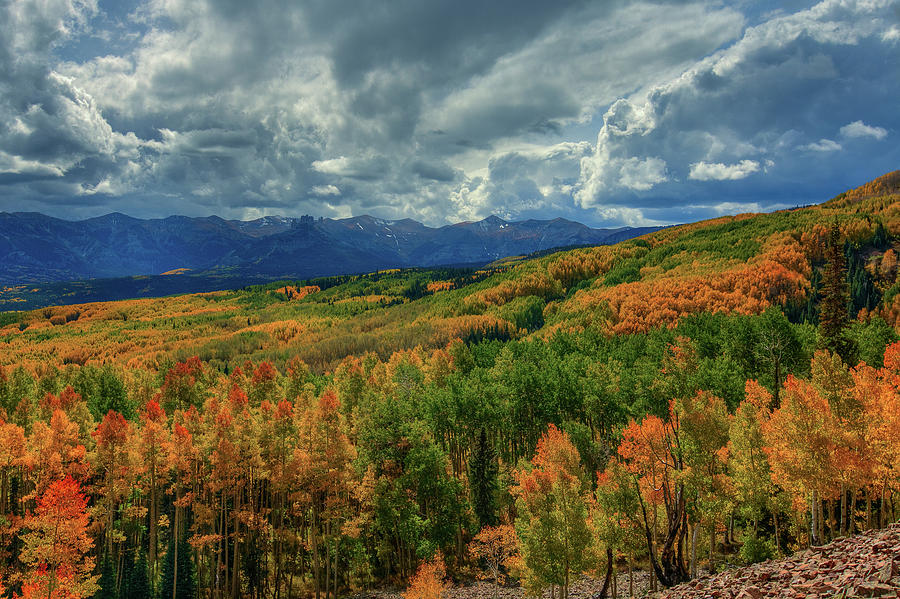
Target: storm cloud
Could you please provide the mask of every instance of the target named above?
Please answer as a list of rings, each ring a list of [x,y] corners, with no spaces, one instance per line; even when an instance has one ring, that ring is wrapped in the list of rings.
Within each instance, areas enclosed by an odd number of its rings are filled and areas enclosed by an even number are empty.
[[[229,218],[287,215],[410,217],[435,225],[496,214],[509,218],[566,216],[596,226],[674,223],[748,210],[766,210],[820,201],[899,166],[900,1],[747,2],[423,1],[273,0],[9,0],[0,12],[0,211],[35,210],[65,218],[81,218],[116,211],[143,217],[216,214]]]

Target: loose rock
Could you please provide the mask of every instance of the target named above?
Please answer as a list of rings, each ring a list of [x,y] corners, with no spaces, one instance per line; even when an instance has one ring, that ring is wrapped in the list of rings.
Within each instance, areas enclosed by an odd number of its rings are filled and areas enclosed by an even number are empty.
[[[763,597],[816,598],[900,597],[900,522],[882,530],[871,531],[848,538],[840,538],[827,545],[812,548],[782,560],[770,561],[713,575],[674,587],[660,594],[659,599],[692,599],[733,593],[740,599],[759,599]]]

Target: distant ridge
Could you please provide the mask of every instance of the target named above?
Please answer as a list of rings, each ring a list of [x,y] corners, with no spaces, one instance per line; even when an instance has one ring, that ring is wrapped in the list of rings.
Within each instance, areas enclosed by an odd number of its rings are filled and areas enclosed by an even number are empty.
[[[278,278],[302,278],[364,272],[388,268],[417,267],[462,264],[485,264],[506,256],[528,254],[557,247],[610,244],[651,232],[658,227],[595,229],[567,219],[507,221],[493,215],[483,220],[431,228],[411,219],[385,220],[366,215],[338,220],[307,216],[296,218],[271,216],[249,221],[227,220],[215,216],[199,218],[180,216],[146,220],[115,213],[80,221],[68,221],[33,212],[5,213],[0,213],[0,285],[16,285],[161,274],[186,269],[193,273],[239,271],[245,277]]]

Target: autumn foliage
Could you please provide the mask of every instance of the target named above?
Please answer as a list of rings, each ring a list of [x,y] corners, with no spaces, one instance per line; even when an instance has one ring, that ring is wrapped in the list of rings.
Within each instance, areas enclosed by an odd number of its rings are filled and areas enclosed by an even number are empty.
[[[732,217],[664,230],[622,244],[556,253],[484,271],[381,273],[312,285],[280,283],[233,292],[55,308],[8,316],[0,337],[0,571],[4,596],[82,598],[99,589],[101,564],[109,564],[118,592],[132,585],[213,597],[337,597],[386,584],[408,586],[407,598],[441,597],[450,579],[477,574],[496,583],[515,577],[531,592],[566,597],[573,577],[646,565],[655,584],[670,585],[739,558],[746,561],[789,552],[894,521],[900,484],[900,294],[894,238],[900,227],[895,187],[892,178],[816,208]],[[837,320],[837,328],[855,346],[841,358],[819,340],[825,258],[838,250],[877,302]],[[477,447],[483,468],[472,468]]]
[[[431,560],[423,562],[419,567],[415,575],[411,578],[407,589],[404,595],[404,599],[441,599],[448,585],[445,580],[446,573],[442,557],[438,556]]]
[[[25,518],[24,527],[28,532],[22,536],[24,546],[20,559],[27,569],[23,583],[23,597],[50,597],[62,599],[77,599],[91,596],[96,589],[96,577],[91,576],[94,563],[93,558],[88,555],[93,546],[93,540],[88,534],[87,497],[83,494],[77,481],[68,476],[51,484],[38,500],[34,514]]]

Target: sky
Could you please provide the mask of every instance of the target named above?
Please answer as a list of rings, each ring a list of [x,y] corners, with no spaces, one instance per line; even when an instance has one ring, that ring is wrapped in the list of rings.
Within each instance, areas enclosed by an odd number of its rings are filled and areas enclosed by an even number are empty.
[[[345,217],[367,214],[387,219],[412,218],[433,226],[496,215],[508,219],[565,217],[595,226],[668,224],[817,203],[900,167],[900,0],[753,1],[483,0],[0,0],[0,211],[36,211],[66,219],[88,218],[116,211],[147,219],[177,214],[249,219],[267,215]]]

